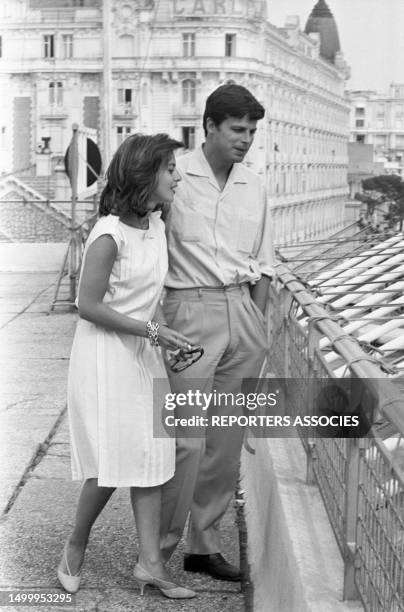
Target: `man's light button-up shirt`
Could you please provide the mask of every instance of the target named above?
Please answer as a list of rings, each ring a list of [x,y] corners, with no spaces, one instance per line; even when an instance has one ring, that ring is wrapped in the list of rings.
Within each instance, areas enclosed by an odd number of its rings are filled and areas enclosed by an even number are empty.
[[[274,259],[270,213],[261,179],[242,164],[234,164],[222,192],[201,147],[177,159],[177,166],[182,178],[167,219],[167,237],[169,256],[169,270],[166,281],[166,287],[183,288],[226,285],[245,282],[255,283],[263,274],[273,276]]]

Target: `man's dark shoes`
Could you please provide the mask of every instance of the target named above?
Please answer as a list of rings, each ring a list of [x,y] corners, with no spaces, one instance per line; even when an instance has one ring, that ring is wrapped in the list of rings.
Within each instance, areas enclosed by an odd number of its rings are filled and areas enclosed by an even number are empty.
[[[206,573],[217,579],[232,581],[239,581],[241,577],[240,574],[240,570],[235,566],[227,562],[219,552],[214,554],[206,554],[202,555],[198,554],[189,554],[184,556],[184,570],[194,572],[201,572]]]

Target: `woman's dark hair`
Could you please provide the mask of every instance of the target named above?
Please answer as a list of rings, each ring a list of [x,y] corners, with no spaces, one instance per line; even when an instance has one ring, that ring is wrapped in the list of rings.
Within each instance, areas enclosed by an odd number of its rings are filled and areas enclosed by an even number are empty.
[[[258,120],[263,118],[265,114],[265,109],[245,87],[234,83],[228,83],[221,86],[211,93],[207,99],[203,120],[203,126],[206,137],[207,133],[207,119],[210,118],[217,127],[227,118],[232,117],[241,118],[247,115],[250,120]]]
[[[99,213],[102,217],[109,214],[122,215],[129,212],[134,212],[140,216],[147,214],[147,203],[157,184],[158,173],[163,163],[167,163],[170,153],[184,145],[182,143],[171,138],[166,134],[149,135],[135,134],[125,139],[115,153],[106,173],[107,182],[100,197]]]

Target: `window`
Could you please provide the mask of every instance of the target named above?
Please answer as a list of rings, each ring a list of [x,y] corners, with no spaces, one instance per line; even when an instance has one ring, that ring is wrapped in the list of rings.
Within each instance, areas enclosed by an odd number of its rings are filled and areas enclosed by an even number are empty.
[[[365,108],[363,107],[356,107],[355,111],[355,115],[359,117],[361,117],[365,115]]]
[[[182,103],[185,105],[194,105],[195,103],[196,92],[195,85],[195,81],[191,79],[187,79],[182,82]]]
[[[44,35],[43,38],[43,42],[44,46],[43,48],[44,58],[53,58],[55,57],[54,52],[54,35],[52,34],[50,35]]]
[[[376,117],[379,118],[383,118],[385,113],[385,105],[383,104],[378,104],[376,110]]]
[[[122,88],[117,90],[118,94],[118,104],[130,106],[132,102],[132,89],[128,88]]]
[[[184,33],[182,39],[183,37],[183,56],[186,57],[194,57],[195,55],[195,34],[193,33]]]
[[[73,35],[71,34],[66,34],[62,36],[62,54],[64,59],[72,58],[73,56]]]
[[[185,126],[186,127],[182,127],[182,141],[184,144],[185,148],[190,150],[195,148],[195,127],[191,127]]]
[[[117,146],[119,146],[131,133],[131,127],[129,126],[117,126],[116,130],[117,138]]]
[[[234,34],[226,34],[225,37],[225,55],[226,57],[230,57],[235,56],[235,51],[236,35]]]
[[[115,57],[126,58],[133,58],[135,51],[135,39],[133,35],[128,34],[120,35],[115,46],[113,53]]]
[[[376,135],[374,139],[374,140],[376,147],[385,147],[386,143],[386,136],[384,135]]]
[[[4,149],[5,147],[6,149],[6,127],[4,126],[1,127],[0,136],[0,148]]]
[[[364,126],[364,120],[362,119],[357,119],[355,123],[356,127],[359,128],[363,128]]]
[[[63,82],[49,82],[49,104],[52,106],[61,106],[63,103]]]
[[[365,144],[365,135],[361,134],[363,135],[356,135],[356,142]]]

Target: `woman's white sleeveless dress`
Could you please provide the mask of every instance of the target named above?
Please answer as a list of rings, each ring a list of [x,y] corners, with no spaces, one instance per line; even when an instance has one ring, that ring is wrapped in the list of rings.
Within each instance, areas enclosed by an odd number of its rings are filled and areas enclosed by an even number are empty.
[[[175,467],[175,438],[154,437],[153,432],[153,419],[159,419],[160,406],[153,407],[153,379],[161,379],[164,386],[167,379],[160,348],[151,346],[148,339],[109,330],[79,318],[72,347],[68,381],[68,408],[71,444],[72,477],[76,479],[98,478],[99,486],[120,487],[150,487],[164,483],[173,476]],[[163,286],[167,268],[167,251],[164,226],[158,211],[150,215],[148,231],[124,225],[115,214],[101,217],[89,235],[84,254],[84,259],[90,245],[101,235],[108,234],[116,241],[118,252],[113,267],[104,301],[120,313],[144,321],[153,317]]]

